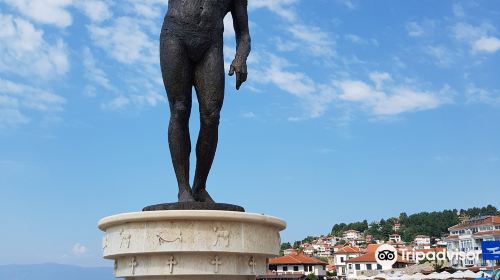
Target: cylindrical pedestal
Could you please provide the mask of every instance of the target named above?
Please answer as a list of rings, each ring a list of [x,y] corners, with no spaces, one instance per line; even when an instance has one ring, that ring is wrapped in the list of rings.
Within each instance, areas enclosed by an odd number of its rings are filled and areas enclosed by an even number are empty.
[[[150,280],[185,280],[189,279],[254,280],[256,275],[265,274],[267,270],[267,259],[278,255],[281,241],[279,232],[286,228],[286,223],[279,219],[264,215],[238,212],[205,210],[171,210],[163,211],[128,213],[104,218],[99,223],[99,228],[106,233],[103,239],[104,258],[115,260],[114,272],[116,277],[122,277],[130,280],[146,278]]]

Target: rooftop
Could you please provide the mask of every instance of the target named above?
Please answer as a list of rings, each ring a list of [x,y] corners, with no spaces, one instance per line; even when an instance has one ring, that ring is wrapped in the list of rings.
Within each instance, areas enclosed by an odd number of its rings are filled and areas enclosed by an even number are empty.
[[[272,265],[277,265],[294,264],[323,265],[327,265],[327,263],[323,262],[322,261],[315,258],[310,257],[306,256],[302,253],[297,253],[299,254],[293,254],[291,255],[274,258],[269,260],[269,264]]]

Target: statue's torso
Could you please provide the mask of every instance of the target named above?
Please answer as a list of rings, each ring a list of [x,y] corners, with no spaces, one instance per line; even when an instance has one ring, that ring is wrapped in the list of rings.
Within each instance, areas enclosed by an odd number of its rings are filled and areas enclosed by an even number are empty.
[[[169,0],[168,12],[167,13],[167,19],[184,24],[188,29],[198,28],[201,30],[211,29],[212,30],[223,30],[223,20],[225,16],[230,10],[233,0]]]

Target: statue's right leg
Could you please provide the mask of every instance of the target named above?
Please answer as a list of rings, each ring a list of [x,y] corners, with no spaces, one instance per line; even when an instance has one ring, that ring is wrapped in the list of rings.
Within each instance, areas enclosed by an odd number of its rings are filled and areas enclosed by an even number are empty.
[[[178,196],[179,202],[185,202],[194,201],[189,182],[189,161],[191,149],[191,145],[189,131],[189,120],[192,102],[192,81],[193,69],[185,48],[182,42],[176,36],[162,33],[160,47],[160,60],[163,80],[168,98],[170,110],[170,119],[168,131],[168,141],[173,165],[178,184],[179,190]]]

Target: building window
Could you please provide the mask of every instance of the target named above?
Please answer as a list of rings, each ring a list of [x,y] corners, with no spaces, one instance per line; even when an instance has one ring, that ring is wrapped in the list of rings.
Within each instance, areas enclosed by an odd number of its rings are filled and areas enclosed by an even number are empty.
[[[284,272],[288,271],[288,266],[283,266],[283,271],[286,271]]]
[[[377,270],[381,270],[382,268],[383,267],[379,264],[377,264]]]
[[[340,257],[340,262],[344,262],[345,258],[344,260],[344,257]]]
[[[349,268],[351,271],[352,268],[352,264],[349,264]]]
[[[355,270],[359,271],[360,269],[360,264],[355,264]]]
[[[299,271],[299,267],[298,266],[294,266],[293,269],[293,271]]]
[[[367,270],[372,270],[372,264],[367,264],[367,266],[366,264]]]

